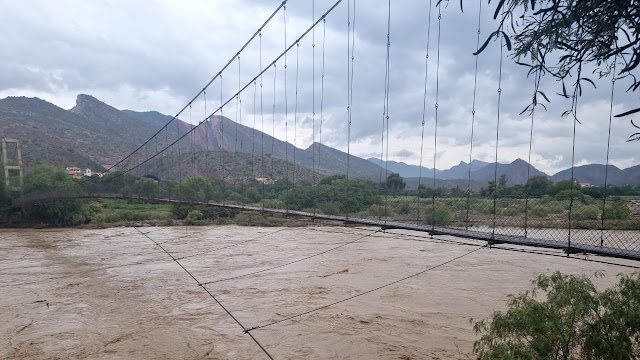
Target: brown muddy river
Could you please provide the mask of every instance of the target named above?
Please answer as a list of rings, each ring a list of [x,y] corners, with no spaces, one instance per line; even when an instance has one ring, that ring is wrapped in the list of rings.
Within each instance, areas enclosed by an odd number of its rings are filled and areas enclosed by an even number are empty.
[[[262,359],[267,357],[240,327],[181,267],[149,239],[131,227],[100,230],[0,230],[0,359]],[[228,226],[184,227],[141,229],[178,259],[201,284],[262,271],[255,274],[204,285],[246,328],[262,325],[347,298],[437,265],[474,250],[483,243],[461,239],[469,245],[417,240],[400,234],[419,234],[394,230],[369,236],[330,251],[326,251],[371,233],[370,229],[338,227],[299,228],[271,228]],[[476,336],[468,319],[483,318],[506,305],[506,295],[527,289],[535,275],[557,270],[575,274],[591,274],[602,270],[606,276],[594,280],[600,289],[614,284],[618,273],[628,273],[634,269],[573,259],[483,248],[450,263],[394,285],[315,312],[251,332],[275,359],[467,359]]]

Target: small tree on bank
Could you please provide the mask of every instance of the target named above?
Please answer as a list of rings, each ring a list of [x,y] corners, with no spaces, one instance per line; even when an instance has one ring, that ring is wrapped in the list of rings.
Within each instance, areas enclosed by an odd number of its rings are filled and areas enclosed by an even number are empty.
[[[478,359],[603,359],[640,359],[640,273],[628,276],[621,276],[618,285],[602,292],[597,291],[591,279],[584,276],[565,275],[557,272],[550,275],[542,275],[533,281],[532,289],[516,296],[509,296],[507,312],[494,312],[490,321],[482,320],[474,323],[474,330],[482,336],[474,345],[474,351]]]

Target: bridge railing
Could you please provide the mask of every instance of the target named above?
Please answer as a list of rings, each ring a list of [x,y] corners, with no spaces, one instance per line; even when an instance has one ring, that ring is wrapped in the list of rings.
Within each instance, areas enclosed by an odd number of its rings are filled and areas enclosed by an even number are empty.
[[[213,196],[205,189],[203,193],[173,190],[162,190],[161,185],[152,180],[146,179],[146,186],[134,186],[124,183],[119,184],[94,182],[87,182],[74,186],[50,189],[24,194],[14,200],[13,207],[27,207],[38,203],[86,198],[113,198],[140,199],[146,201],[177,201],[181,203],[190,203],[245,206],[268,210],[300,211],[310,216],[319,215],[393,223],[413,224],[426,228],[451,229],[452,234],[465,234],[461,232],[489,234],[493,237],[508,237],[532,239],[544,246],[545,242],[551,244],[565,243],[569,247],[574,244],[613,248],[628,251],[640,251],[640,199],[624,197],[610,197],[605,200],[580,195],[573,198],[544,196],[540,197],[463,194],[456,196],[413,191],[396,191],[344,184],[332,187],[315,186],[286,188],[274,191],[273,185],[264,185],[260,199],[251,199],[247,194],[248,185],[239,183],[234,187],[229,187]]]

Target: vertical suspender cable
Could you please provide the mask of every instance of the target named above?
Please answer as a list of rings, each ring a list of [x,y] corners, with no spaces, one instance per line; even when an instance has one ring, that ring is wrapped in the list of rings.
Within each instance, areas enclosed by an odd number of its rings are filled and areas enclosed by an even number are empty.
[[[469,215],[470,207],[471,185],[471,178],[473,155],[474,136],[476,107],[477,89],[477,80],[478,70],[480,37],[481,33],[481,22],[482,4],[482,0],[479,1],[478,18],[478,23],[476,40],[475,64],[473,93],[472,114],[470,141],[470,146],[468,170],[468,180],[466,210],[465,225],[465,229],[469,229]]]
[[[191,143],[190,145],[192,156],[192,177],[196,177],[196,167],[195,163],[196,163],[194,147],[194,141],[195,131],[192,131],[190,135],[190,139]],[[190,103],[189,108],[189,123],[191,126],[195,126],[192,124],[192,106]]]
[[[183,200],[182,197],[182,168],[181,163],[182,165],[181,152],[180,141],[178,140],[176,146],[177,144],[178,151],[178,155],[177,159],[179,175],[178,196],[178,200]],[[177,136],[180,139],[180,129],[179,120],[176,120]]]
[[[292,175],[293,183],[293,187],[295,187],[296,179],[295,177],[296,173],[296,160],[297,138],[297,126],[298,104],[298,89],[299,67],[299,42],[296,42],[296,65],[295,88],[295,96],[294,119],[294,129],[293,164],[293,171]]]
[[[605,179],[604,188],[602,209],[601,218],[601,237],[600,246],[603,246],[604,242],[604,221],[606,214],[605,212],[608,184],[609,154],[610,154],[610,145],[613,111],[613,104],[615,87],[616,75],[616,67],[617,55],[614,59],[612,74],[612,80],[610,102],[609,124],[608,127],[607,150],[606,156],[605,175]]]
[[[255,139],[256,117],[256,102],[257,88],[257,84],[255,80],[253,82],[254,86],[253,103],[253,120],[252,135],[251,168],[252,176],[255,180],[255,159],[254,161],[255,155]]]
[[[319,135],[318,158],[318,163],[317,168],[320,169],[321,163],[321,157],[322,135],[323,118],[324,96],[324,88],[325,66],[325,54],[326,32],[326,17],[323,20],[323,29],[322,52],[321,79],[321,85],[320,108],[320,118]]]
[[[573,209],[574,197],[574,188],[575,176],[574,172],[575,168],[575,151],[577,120],[578,95],[579,87],[579,82],[581,78],[581,65],[580,63],[577,74],[576,87],[574,91],[572,108],[573,120],[572,150],[571,180],[570,187],[570,198],[568,218],[568,232],[567,253],[570,253],[571,247],[572,214]]]
[[[420,213],[421,207],[420,200],[421,196],[422,174],[423,157],[424,145],[424,136],[426,117],[426,107],[428,76],[428,63],[429,59],[430,37],[431,19],[432,1],[430,0],[429,3],[427,27],[426,53],[425,58],[425,73],[424,84],[423,107],[421,126],[421,142],[420,149],[419,172],[418,184],[417,201],[417,216],[416,220],[419,224],[421,222]]]
[[[240,105],[240,100],[239,95],[240,97],[241,83],[241,61],[240,56],[237,57],[238,67],[238,91],[236,97],[236,108],[234,130],[235,134],[234,147],[234,155],[232,158],[234,163],[237,164],[239,160],[238,151],[238,123],[240,119],[239,117]],[[232,175],[233,181],[233,191],[237,191],[236,186],[237,177],[240,175],[237,170],[236,173]]]
[[[221,104],[220,117],[219,115],[220,121],[220,155],[221,177],[221,182],[223,191],[222,195],[223,205],[226,200],[226,190],[225,175],[224,156],[223,154],[225,150],[224,147],[224,122],[223,109],[224,105],[223,94],[223,77],[221,73],[220,78],[220,98]]]
[[[504,47],[502,34],[500,37],[500,53],[499,70],[498,87],[497,94],[498,92],[497,107],[496,136],[495,154],[494,173],[494,184],[495,188],[493,196],[493,211],[492,234],[492,239],[496,238],[495,237],[496,218],[497,200],[497,191],[498,189],[497,184],[498,162],[499,136],[500,117],[501,97],[502,91],[501,86],[502,78],[503,56],[503,47]]]
[[[385,179],[388,179],[389,145],[389,111],[390,113],[389,104],[390,80],[390,33],[391,11],[391,0],[389,0],[388,10],[387,33],[387,57],[386,66],[387,78],[388,80],[386,86],[387,86],[386,91],[386,150],[385,165]],[[388,185],[385,189],[385,222],[388,215]]]
[[[242,127],[242,118],[243,120],[242,113],[242,101],[241,92],[242,94],[241,88],[242,90],[241,83],[241,64],[240,57],[238,57],[238,65],[239,69],[238,80],[238,96],[239,118],[239,122]],[[240,152],[244,154],[243,147],[243,137],[241,137],[240,142]],[[247,184],[246,180],[241,180],[241,185],[245,183],[244,189],[246,193],[246,184]],[[237,136],[237,130],[236,131],[236,138]],[[236,127],[237,129],[237,124],[236,123]]]
[[[530,127],[529,150],[528,154],[527,169],[527,183],[529,182],[530,178],[531,163],[532,147],[533,135],[535,112],[535,108],[537,104],[537,93],[539,86],[542,73],[540,69],[536,73],[536,78],[534,78],[534,92],[532,100],[531,118]],[[529,206],[530,190],[530,186],[525,186],[525,213],[524,236],[525,238],[528,237],[528,214]]]
[[[436,220],[435,216],[436,212],[435,203],[436,181],[436,171],[437,149],[437,132],[438,128],[439,92],[439,78],[440,56],[441,30],[441,8],[438,4],[438,30],[437,51],[436,74],[436,91],[435,104],[434,139],[434,147],[433,170],[433,180],[432,203],[432,229],[434,229]]]
[[[390,0],[388,2],[387,30],[386,43],[385,79],[383,105],[382,125],[381,146],[381,154],[380,163],[381,167],[380,172],[380,185],[382,189],[383,183],[382,173],[385,169],[385,183],[384,188],[385,196],[384,215],[386,224],[387,218],[387,193],[388,184],[386,184],[387,175],[387,163],[383,168],[385,145],[385,131],[388,131],[388,125],[384,122],[388,122],[389,117],[388,114],[388,95],[390,78],[389,80],[389,67],[390,35],[390,24],[391,4]],[[388,159],[388,153],[387,155],[387,161]],[[388,141],[388,134],[387,139]]]
[[[348,5],[348,19],[347,23],[348,27],[347,36],[347,76],[348,80],[347,109],[347,123],[348,127],[347,138],[347,170],[346,177],[347,181],[346,186],[346,199],[349,199],[349,193],[350,187],[349,183],[350,167],[350,142],[351,132],[353,101],[353,89],[354,67],[355,34],[356,0],[353,0],[353,28],[351,29],[351,17],[350,12],[351,6],[349,0]],[[349,43],[349,32],[351,31],[351,44]],[[347,207],[346,217],[349,217],[348,209]],[[352,49],[349,48],[350,44]]]
[[[264,163],[264,122],[263,99],[263,77],[261,72],[260,77],[260,102],[261,124],[261,153],[262,181],[261,179],[262,187],[262,207],[264,212],[265,204],[265,191],[266,173]],[[261,70],[262,68],[262,34],[260,31],[259,38],[259,64]]]
[[[160,158],[157,158],[155,164],[156,162],[156,174],[159,179],[160,177]],[[160,183],[159,181],[156,185],[156,198],[161,198],[160,193]],[[158,153],[158,135],[156,135],[155,138],[155,153]]]
[[[275,62],[273,65],[274,72],[273,83],[273,94],[272,117],[272,121],[271,154],[270,160],[271,168],[271,179],[273,182],[275,177],[274,164],[274,159],[275,154],[274,153],[275,131],[275,122],[276,100],[276,87],[277,69],[277,65]]]
[[[287,40],[286,17],[286,5],[283,9],[284,40],[284,47],[285,51],[284,60],[284,88],[285,110],[285,160],[286,162],[285,167],[290,169],[291,167],[288,158],[288,150],[289,146],[288,139],[288,104],[287,81],[287,56],[286,52],[287,46]],[[289,196],[287,196],[285,206],[288,213],[289,210]],[[287,170],[286,173],[285,179],[289,182],[290,171]]]
[[[165,160],[166,176],[168,179],[171,175],[171,171],[173,170],[173,159],[170,155],[170,150],[167,150],[165,154]],[[167,196],[170,201],[172,199],[173,191],[173,184],[169,185],[171,186],[167,186],[168,192]],[[165,127],[165,139],[166,143],[165,147],[167,147],[169,143],[168,136],[168,127]]]
[[[316,161],[315,150],[315,86],[315,26],[312,30],[312,173],[314,193],[314,210],[313,214],[316,215],[317,201],[316,172],[315,159]],[[312,24],[315,23],[315,0],[312,0]]]
[[[163,128],[168,128],[171,122],[178,119],[178,118],[186,109],[189,104],[192,104],[200,95],[203,92],[219,77],[220,77],[225,69],[230,66],[236,56],[238,56],[255,38],[258,34],[275,16],[279,10],[285,6],[287,0],[284,0],[271,14],[258,30],[249,38],[239,50],[222,68],[194,97],[175,115],[161,128],[154,134],[154,136],[159,134]],[[122,159],[105,171],[105,173],[109,172],[113,168],[119,165],[132,156],[144,146],[152,140],[150,138]]]
[[[204,112],[206,125],[205,131],[206,131],[205,135],[206,139],[206,152],[204,158],[203,172],[206,174],[208,167],[207,160],[209,157],[210,143],[209,145],[210,139],[210,132],[211,128],[210,119],[206,117],[208,116],[207,109],[206,88],[203,92],[204,108]],[[208,176],[205,175],[206,184],[206,194],[205,198],[207,203],[211,200],[209,197],[210,192],[209,190],[210,182]]]

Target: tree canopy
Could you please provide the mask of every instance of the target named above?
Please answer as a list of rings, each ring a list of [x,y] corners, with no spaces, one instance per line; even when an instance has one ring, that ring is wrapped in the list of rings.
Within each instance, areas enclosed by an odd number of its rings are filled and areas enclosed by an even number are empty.
[[[541,76],[548,75],[560,81],[561,87],[560,96],[573,99],[571,107],[563,114],[576,116],[576,99],[583,94],[583,85],[595,86],[595,82],[589,77],[591,73],[598,77],[614,77],[616,81],[625,79],[627,92],[639,91],[640,83],[637,74],[640,64],[640,0],[498,0],[492,17],[499,20],[499,24],[475,53],[483,52],[492,40],[501,39],[509,50],[513,50],[513,58],[519,64],[529,68],[529,74],[534,76],[535,88],[531,103],[523,112],[530,110],[537,105],[545,106],[537,100],[540,95],[547,103],[550,98],[539,88]],[[640,112],[640,107],[625,110],[615,117],[622,117]],[[630,135],[629,141],[640,140],[640,132]]]
[[[510,296],[507,310],[503,312],[494,312],[490,321],[482,320],[474,323],[474,330],[482,336],[474,345],[474,351],[480,359],[635,359],[640,358],[640,274],[621,276],[616,286],[601,292],[597,290],[590,278],[584,276],[566,275],[556,272],[551,275],[540,275],[533,283],[532,289],[516,296]]]

